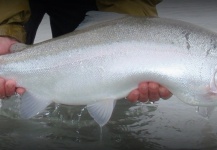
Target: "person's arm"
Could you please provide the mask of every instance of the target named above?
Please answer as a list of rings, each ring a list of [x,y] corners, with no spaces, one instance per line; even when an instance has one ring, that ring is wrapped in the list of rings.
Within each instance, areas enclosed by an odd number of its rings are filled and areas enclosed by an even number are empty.
[[[29,5],[28,0],[11,0],[7,1],[3,0],[0,0],[0,23],[0,36],[3,37],[9,37],[15,39],[20,42],[22,42],[24,43],[26,39],[26,35],[24,27],[24,23],[29,20],[28,19],[30,15]]]
[[[143,16],[154,17],[158,16],[157,10],[155,6],[163,0],[96,0],[97,7],[99,11],[115,12],[117,13],[128,14],[138,16]]]
[[[10,53],[10,49],[11,45],[16,43],[19,42],[25,42],[25,38],[26,34],[23,25],[28,19],[30,14],[30,12],[28,4],[28,0],[9,0],[11,1],[0,0],[1,5],[0,6],[0,55],[4,55],[5,54]],[[13,95],[15,92],[19,94],[23,94],[26,90],[23,88],[16,87],[16,82],[12,80],[6,80],[0,77],[0,98],[4,98]]]
[[[20,87],[16,87],[16,82],[13,80],[5,80],[5,79],[0,77],[0,98],[3,99],[3,98],[11,96],[15,94],[15,92],[21,95],[25,92],[25,89]],[[15,44],[16,42],[17,44],[17,40],[13,39],[15,38],[5,37],[0,37],[0,55],[4,55],[5,54],[10,53],[10,49],[11,45]]]

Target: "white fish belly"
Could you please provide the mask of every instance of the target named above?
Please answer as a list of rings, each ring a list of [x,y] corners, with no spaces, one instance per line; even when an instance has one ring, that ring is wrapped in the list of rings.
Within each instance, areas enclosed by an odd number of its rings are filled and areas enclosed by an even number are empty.
[[[17,79],[19,85],[25,87],[28,91],[62,104],[77,105],[84,105],[107,99],[118,99],[126,96],[133,89],[137,87],[140,82],[145,81],[155,81],[167,87],[174,93],[181,91],[187,86],[187,83],[193,81],[192,77],[198,78],[198,73],[201,72],[200,67],[203,62],[197,58],[190,56],[189,53],[180,53],[178,48],[170,45],[158,45],[154,43],[137,42],[133,41],[131,42],[127,42],[108,44],[90,47],[85,50],[79,49],[71,51],[70,50],[59,54],[54,57],[50,56],[43,58],[21,64],[9,64],[16,68],[20,68],[16,72],[8,74],[7,77]],[[32,68],[34,69],[22,71],[21,68]],[[202,82],[198,82],[193,88],[195,88]],[[34,67],[32,67],[32,64],[39,64]]]

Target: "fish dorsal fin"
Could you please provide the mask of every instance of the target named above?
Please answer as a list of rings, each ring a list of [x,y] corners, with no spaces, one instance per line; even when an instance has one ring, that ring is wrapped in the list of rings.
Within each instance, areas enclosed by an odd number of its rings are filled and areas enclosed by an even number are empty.
[[[26,92],[22,95],[21,100],[20,112],[21,118],[27,119],[32,117],[43,111],[49,104],[51,104],[52,101],[46,99],[41,96],[35,95],[31,93],[27,92]]]
[[[87,27],[101,23],[102,23],[116,19],[121,18],[125,16],[126,16],[126,14],[122,14],[111,12],[94,11],[93,11],[88,11],[90,12],[87,12],[85,19],[82,21],[76,29],[77,30],[83,29]]]
[[[87,109],[89,113],[94,119],[101,127],[105,125],[109,120],[112,114],[114,107],[116,103],[116,100],[110,99],[102,101],[96,103],[87,105]]]

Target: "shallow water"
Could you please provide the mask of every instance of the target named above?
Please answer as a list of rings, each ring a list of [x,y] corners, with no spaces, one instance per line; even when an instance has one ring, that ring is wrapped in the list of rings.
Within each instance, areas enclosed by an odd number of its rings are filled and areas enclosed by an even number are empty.
[[[0,145],[1,149],[21,149],[25,148],[32,149],[75,149],[92,149],[96,148],[113,150],[120,149],[144,149],[148,150],[154,149],[158,150],[163,149],[216,149],[217,141],[217,129],[215,125],[216,121],[215,117],[208,119],[201,117],[196,113],[195,108],[182,103],[174,98],[172,98],[168,101],[163,101],[159,103],[151,104],[144,104],[140,103],[134,104],[130,103],[123,99],[118,101],[111,119],[108,124],[102,128],[102,134],[100,128],[90,116],[84,106],[58,106],[52,105],[41,115],[29,120],[22,120],[12,113],[8,113],[7,110],[1,111],[2,115],[5,111],[8,115],[7,117],[3,116],[0,117],[1,122],[0,127]],[[17,100],[13,103],[20,103]]]
[[[108,124],[101,129],[89,115],[84,106],[59,106],[52,105],[42,114],[30,120],[22,120],[12,113],[4,109],[1,114],[7,113],[8,117],[0,116],[1,123],[0,126],[0,145],[1,149],[23,149],[21,148],[36,149],[40,148],[47,149],[69,149],[73,148],[78,149],[96,148],[105,149],[132,149],[130,148],[147,149],[157,148],[159,149],[164,147],[157,142],[162,140],[161,139],[152,137],[151,132],[149,132],[149,126],[155,122],[153,119],[157,104],[147,104],[145,105],[141,104],[133,105],[125,100],[118,101],[117,106],[114,111],[113,116]],[[19,104],[17,100],[13,102]]]
[[[100,133],[101,129],[88,114],[86,109],[82,110],[85,106],[59,106],[51,105],[47,111],[33,119],[27,120],[21,120],[14,114],[6,110],[1,111],[0,122],[0,149],[12,150],[15,149],[45,149],[49,150],[70,149],[82,150],[91,149],[106,149],[110,150],[125,149],[151,150],[170,149],[217,149],[217,110],[212,114],[209,119],[199,116],[196,111],[196,107],[190,106],[185,104],[173,97],[169,100],[165,101],[162,100],[154,104],[140,104],[142,103],[133,104],[123,99],[118,101],[110,121],[102,129],[102,134]],[[191,22],[205,27],[217,32],[217,2],[214,0],[164,0],[158,7],[160,17],[164,17],[177,19]],[[36,43],[50,38],[49,25],[47,16],[45,16],[37,34]],[[15,112],[17,108],[12,108]]]

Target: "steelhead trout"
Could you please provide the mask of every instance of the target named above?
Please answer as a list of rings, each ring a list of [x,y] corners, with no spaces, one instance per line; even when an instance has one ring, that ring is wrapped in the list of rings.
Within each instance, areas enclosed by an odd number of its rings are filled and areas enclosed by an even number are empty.
[[[145,81],[154,81],[166,87],[179,99],[187,104],[199,106],[217,106],[217,100],[216,74],[217,70],[217,34],[201,27],[181,21],[162,18],[150,18],[122,15],[115,18],[81,28],[69,34],[30,46],[19,52],[9,54],[0,56],[0,76],[9,79],[13,79],[17,81],[18,86],[25,87],[27,92],[21,97],[21,116],[25,118],[31,118],[44,110],[52,102],[69,105],[86,105],[90,114],[100,126],[105,125],[110,118],[115,105],[115,101],[128,95],[129,92],[137,87],[140,82]]]

